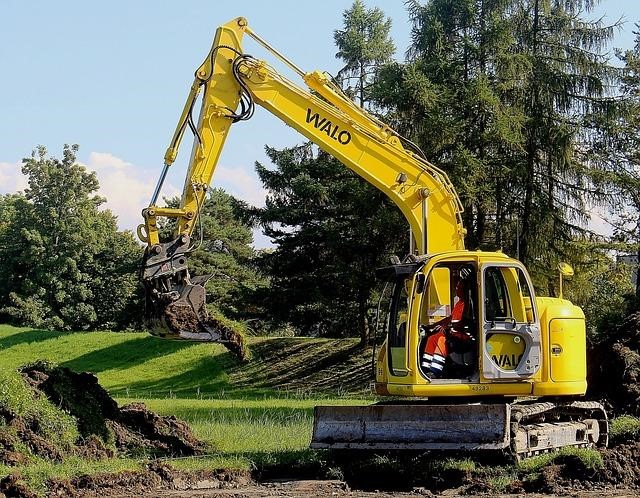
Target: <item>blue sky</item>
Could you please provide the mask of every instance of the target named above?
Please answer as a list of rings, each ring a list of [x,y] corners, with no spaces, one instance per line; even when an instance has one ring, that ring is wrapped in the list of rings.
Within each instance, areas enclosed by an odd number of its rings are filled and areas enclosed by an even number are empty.
[[[162,159],[192,79],[193,72],[208,52],[216,26],[238,16],[245,16],[254,30],[304,70],[320,69],[335,73],[339,68],[332,33],[342,25],[342,12],[351,6],[353,0],[324,0],[320,3],[290,0],[221,2],[212,0],[156,1],[112,0],[108,2],[30,0],[0,0],[0,194],[21,189],[26,185],[19,172],[20,162],[38,144],[44,144],[53,155],[60,156],[62,143],[80,144],[79,160],[97,172],[110,208],[117,214],[122,228],[133,228],[140,220],[140,211],[147,202],[162,165]],[[265,162],[264,144],[279,147],[298,144],[303,138],[260,108],[252,120],[234,125],[213,180],[215,185],[258,205],[265,197],[253,170],[255,160]],[[635,0],[608,0],[599,5],[592,17],[607,16],[607,21],[623,17],[628,21],[613,46],[627,49],[633,44],[632,25],[640,19],[640,3]],[[402,0],[365,0],[366,5],[381,7],[393,20],[392,34],[401,60],[409,42],[409,23]],[[188,135],[181,154],[173,169],[165,195],[180,192],[191,139]],[[255,44],[247,42],[245,50],[255,56],[265,55]],[[267,242],[258,236],[257,246]]]

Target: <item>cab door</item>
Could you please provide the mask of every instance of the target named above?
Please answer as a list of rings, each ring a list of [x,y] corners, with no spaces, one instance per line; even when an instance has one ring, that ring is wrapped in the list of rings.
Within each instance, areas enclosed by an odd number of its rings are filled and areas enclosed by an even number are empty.
[[[408,278],[406,279],[398,279],[393,288],[386,322],[387,333],[388,365],[390,382],[394,382],[393,378],[398,378],[405,377],[409,374],[408,351],[407,347],[409,340],[410,323],[409,308],[409,302],[410,298],[409,291],[412,281]]]
[[[539,321],[535,307],[535,301],[529,277],[523,267],[515,263],[482,265],[481,286],[482,305],[481,309],[482,331],[481,343],[482,353],[482,372],[485,379],[525,379],[535,374],[540,369],[541,355],[541,338]]]

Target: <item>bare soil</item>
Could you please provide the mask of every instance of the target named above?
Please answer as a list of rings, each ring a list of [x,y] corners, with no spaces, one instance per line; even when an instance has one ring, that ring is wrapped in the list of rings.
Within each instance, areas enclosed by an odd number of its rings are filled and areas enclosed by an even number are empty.
[[[588,353],[588,363],[589,367],[588,378],[589,389],[587,394],[592,398],[604,400],[609,415],[626,413],[638,416],[640,412],[640,312],[635,312],[626,317],[618,326],[612,325],[610,335],[604,338],[599,342],[590,346]]]
[[[47,497],[93,498],[102,497],[161,497],[165,498],[230,497],[295,497],[304,498],[320,496],[349,497],[409,497],[460,496],[469,494],[469,489],[465,487],[454,487],[435,493],[424,487],[415,487],[405,491],[391,491],[351,489],[346,482],[339,480],[274,480],[260,483],[253,480],[248,472],[219,470],[192,472],[179,472],[166,465],[152,464],[143,472],[122,472],[118,474],[98,474],[90,476],[82,476],[71,479],[56,479],[48,482]],[[531,498],[536,498],[544,496],[575,496],[584,498],[637,496],[637,492],[632,489],[614,489],[576,492],[573,488],[558,488],[546,494],[536,493],[526,494]],[[20,476],[12,475],[0,482],[0,496],[35,498],[34,494],[20,483]],[[511,490],[506,493],[497,494],[490,491],[481,493],[483,496],[504,497],[523,496],[523,491],[515,492]]]

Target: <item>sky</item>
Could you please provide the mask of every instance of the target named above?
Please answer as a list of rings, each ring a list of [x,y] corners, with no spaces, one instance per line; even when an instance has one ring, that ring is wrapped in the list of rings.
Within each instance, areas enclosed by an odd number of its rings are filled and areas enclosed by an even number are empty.
[[[140,212],[148,203],[162,166],[164,153],[173,132],[193,78],[193,72],[208,53],[216,27],[238,16],[245,16],[253,30],[305,71],[320,69],[335,74],[342,65],[335,57],[334,30],[342,28],[342,13],[351,6],[353,0],[324,0],[319,3],[300,0],[238,0],[231,2],[196,0],[111,0],[105,3],[82,0],[0,0],[0,194],[23,190],[27,183],[20,171],[21,160],[40,144],[45,145],[52,156],[61,157],[63,143],[79,144],[78,161],[97,173],[107,205],[117,216],[121,229],[134,229],[142,220]],[[213,184],[254,205],[264,205],[265,194],[253,169],[256,161],[269,164],[264,152],[264,145],[280,148],[301,143],[303,138],[267,112],[259,108],[252,120],[233,125],[214,176]],[[604,0],[590,17],[605,17],[604,21],[627,20],[612,46],[625,49],[632,47],[634,23],[640,21],[640,2],[636,0]],[[364,0],[368,7],[380,7],[393,22],[391,35],[397,47],[396,59],[402,60],[410,40],[410,23],[402,0]],[[182,149],[161,194],[168,197],[181,193],[192,138],[186,134]],[[267,57],[263,50],[247,38],[244,51],[258,57]],[[262,248],[270,244],[267,238],[256,232],[255,245]],[[606,223],[595,218],[593,227],[606,232]]]

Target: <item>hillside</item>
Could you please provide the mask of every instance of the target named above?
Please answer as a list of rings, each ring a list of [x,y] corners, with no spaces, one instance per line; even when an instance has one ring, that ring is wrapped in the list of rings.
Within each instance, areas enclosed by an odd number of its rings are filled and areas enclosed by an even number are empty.
[[[51,361],[78,371],[90,371],[96,374],[100,382],[114,397],[175,398],[208,398],[220,395],[248,398],[270,395],[275,391],[281,392],[330,395],[343,394],[365,394],[368,390],[371,372],[371,350],[358,350],[356,340],[307,339],[301,338],[249,338],[249,347],[253,356],[250,362],[240,363],[221,345],[166,341],[141,333],[87,332],[54,332],[0,325],[0,354],[3,358],[2,367],[13,368],[41,359]]]
[[[640,425],[637,419],[623,416],[612,423],[612,450],[568,449],[555,454],[543,455],[516,464],[498,465],[469,459],[424,455],[372,455],[351,461],[334,460],[325,452],[308,450],[315,404],[364,404],[374,399],[368,393],[371,351],[359,351],[354,340],[251,338],[249,344],[253,356],[251,362],[241,363],[222,346],[163,341],[143,334],[103,332],[64,333],[0,326],[0,406],[6,424],[0,423],[0,449],[4,449],[4,460],[0,459],[0,495],[19,496],[27,487],[41,495],[95,490],[105,497],[134,489],[153,497],[158,489],[175,489],[176,483],[197,487],[203,478],[214,488],[223,482],[230,487],[277,478],[342,479],[357,489],[389,489],[395,492],[425,489],[436,491],[452,488],[473,494],[533,491],[563,493],[570,489],[637,488],[640,470],[638,466]],[[19,375],[16,368],[42,358],[76,371],[92,371],[117,402],[106,399],[110,415],[84,420],[86,408],[97,406],[84,395],[101,391],[94,376],[67,371],[52,385],[52,371],[45,365]],[[131,451],[128,441],[119,438],[135,421],[153,421],[159,432],[143,442],[152,449]],[[158,455],[159,443],[172,436],[177,427],[200,453]],[[84,438],[88,421],[111,429],[100,444],[95,437]],[[87,387],[67,389],[74,375]],[[42,394],[54,385],[65,395]],[[188,422],[187,427],[172,416]]]

